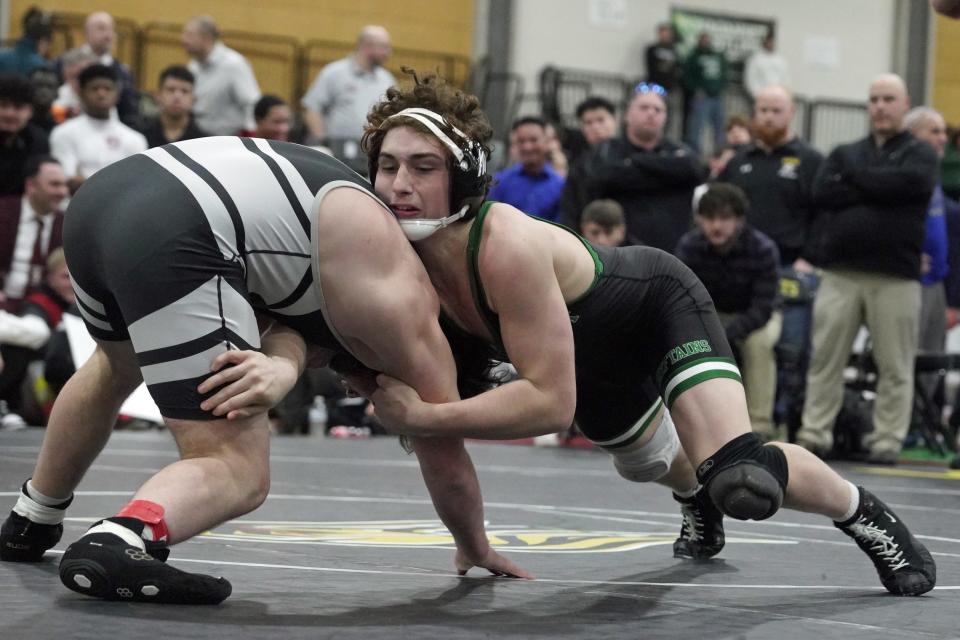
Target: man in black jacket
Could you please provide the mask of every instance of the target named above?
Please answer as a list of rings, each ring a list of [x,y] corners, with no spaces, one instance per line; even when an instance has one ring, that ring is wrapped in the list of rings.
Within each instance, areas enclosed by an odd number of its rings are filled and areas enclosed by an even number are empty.
[[[580,131],[588,147],[577,156],[571,154],[569,169],[560,201],[560,222],[574,230],[580,229],[582,216],[585,208],[590,202],[587,190],[587,166],[590,159],[590,152],[603,142],[617,136],[617,123],[614,104],[602,96],[589,96],[577,106],[576,115],[580,125]]]
[[[625,115],[625,135],[600,143],[587,162],[587,189],[590,200],[609,198],[618,201],[625,210],[628,235],[638,238],[644,244],[672,253],[680,238],[692,225],[692,196],[694,188],[705,180],[706,173],[699,159],[688,147],[665,139],[663,135],[667,117],[666,92],[661,86],[642,83],[638,87]]]
[[[873,419],[875,429],[866,439],[872,463],[895,464],[909,425],[912,404],[914,367],[919,325],[921,256],[925,233],[925,214],[937,177],[938,161],[933,148],[903,130],[903,117],[911,104],[901,77],[886,73],[871,83],[868,104],[871,132],[865,139],[837,147],[825,161],[815,181],[814,199],[826,212],[822,261],[824,273],[814,308],[813,354],[807,379],[807,391],[798,443],[817,453],[826,454],[832,445],[832,425],[842,403],[842,376],[852,343],[862,322],[868,327],[879,372]]]
[[[812,332],[812,306],[809,292],[815,291],[819,280],[813,265],[818,263],[816,230],[820,224],[813,201],[813,182],[824,157],[821,153],[798,138],[791,129],[796,110],[791,92],[783,86],[772,85],[757,92],[752,123],[754,140],[734,155],[717,179],[734,184],[745,190],[751,204],[746,217],[749,224],[772,239],[779,249],[781,274],[785,279],[782,333],[778,349],[779,363],[777,389],[777,405],[778,421],[786,424],[791,432],[798,429],[802,410],[805,379]]]
[[[676,48],[676,36],[673,27],[670,23],[663,23],[657,26],[657,41],[645,48],[645,61],[647,74],[646,78],[648,83],[659,84],[669,91],[675,88],[681,61],[679,53]]]
[[[164,145],[169,143],[198,138],[210,135],[196,125],[192,112],[195,101],[194,86],[196,77],[183,65],[171,65],[163,70],[160,75],[157,99],[161,111],[154,117],[146,119],[141,123],[140,131],[146,138],[150,148]]]
[[[718,181],[731,183],[740,187],[748,196],[751,206],[747,214],[747,223],[776,241],[782,266],[805,272],[812,272],[811,263],[816,263],[815,244],[812,232],[815,215],[812,192],[814,179],[824,158],[818,151],[799,139],[793,132],[791,125],[795,112],[793,98],[789,90],[779,85],[772,85],[760,91],[756,97],[753,120],[754,140],[739,151],[728,163],[718,177]]]
[[[34,95],[29,80],[19,75],[0,74],[0,196],[12,195],[18,196],[23,194],[25,186],[25,168],[29,158],[50,154],[50,149],[47,133],[43,129],[29,122],[33,113],[32,104]]]

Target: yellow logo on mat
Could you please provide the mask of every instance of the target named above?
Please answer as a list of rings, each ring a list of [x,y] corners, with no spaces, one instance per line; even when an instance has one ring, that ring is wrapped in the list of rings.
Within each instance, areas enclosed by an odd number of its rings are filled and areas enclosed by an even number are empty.
[[[228,523],[223,529],[203,533],[206,538],[236,542],[243,541],[278,544],[319,544],[323,545],[410,548],[455,548],[454,540],[445,527],[437,521],[402,520],[397,521],[319,522],[259,521],[243,521]],[[565,529],[542,529],[503,526],[487,528],[488,539],[494,548],[516,552],[583,553],[623,552],[658,545],[671,545],[677,536],[677,531],[661,531],[648,533],[597,531],[581,531]],[[785,544],[782,540],[755,539],[743,540],[728,539],[728,542],[745,542],[765,544]]]
[[[455,548],[454,540],[445,527],[437,521],[296,522],[242,522],[230,522],[233,532],[213,531],[203,534],[208,538],[233,541],[252,541],[274,543],[386,547],[430,547]],[[612,532],[589,532],[561,529],[537,529],[518,527],[489,527],[488,537],[493,547],[514,551],[561,552],[605,552],[626,551],[654,545],[673,544],[677,532],[636,533]]]

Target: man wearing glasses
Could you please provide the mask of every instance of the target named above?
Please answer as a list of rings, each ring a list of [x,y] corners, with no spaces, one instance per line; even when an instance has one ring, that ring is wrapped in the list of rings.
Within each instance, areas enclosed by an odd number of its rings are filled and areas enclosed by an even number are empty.
[[[587,162],[587,190],[591,200],[607,198],[617,201],[624,209],[628,233],[644,244],[672,253],[680,238],[692,225],[692,194],[695,187],[705,180],[705,170],[697,157],[688,147],[663,137],[667,118],[667,92],[660,84],[642,83],[637,86],[624,117],[625,125],[623,135],[599,144]]]

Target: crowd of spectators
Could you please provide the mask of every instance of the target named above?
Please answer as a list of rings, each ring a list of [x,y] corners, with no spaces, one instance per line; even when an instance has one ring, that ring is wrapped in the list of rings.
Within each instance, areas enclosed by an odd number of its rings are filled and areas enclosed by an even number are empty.
[[[787,61],[777,52],[771,35],[747,61],[743,81],[753,112],[724,118],[722,97],[729,81],[726,60],[705,32],[686,59],[677,54],[672,29],[664,24],[646,51],[647,76],[627,103],[617,134],[614,105],[596,96],[583,101],[576,111],[587,150],[572,159],[560,199],[560,220],[597,244],[644,244],[677,254],[706,283],[742,369],[753,430],[766,440],[791,438],[820,456],[835,455],[833,430],[841,411],[863,410],[863,404],[847,408],[844,376],[855,338],[864,326],[869,334],[867,348],[877,365],[876,396],[866,420],[873,428],[859,441],[856,456],[878,464],[896,464],[914,421],[914,394],[943,395],[943,375],[929,373],[914,381],[916,354],[943,352],[947,330],[956,324],[960,297],[960,216],[955,198],[960,194],[960,133],[950,133],[941,115],[929,107],[912,108],[903,79],[888,73],[876,79],[865,98],[870,130],[864,139],[835,148],[826,158],[792,129],[796,111]],[[667,117],[686,119],[684,144],[665,136]],[[704,155],[699,148],[708,124],[713,128],[713,152]],[[532,214],[544,215],[518,198],[501,198]],[[509,185],[509,169],[499,176]],[[519,155],[519,139],[510,138]]]
[[[791,437],[821,456],[830,454],[833,424],[843,401],[843,372],[853,339],[861,324],[868,326],[879,373],[872,434],[864,442],[869,459],[886,464],[897,460],[911,420],[914,356],[919,350],[942,351],[947,329],[956,323],[960,294],[960,133],[950,134],[936,110],[911,107],[902,79],[886,74],[871,85],[867,100],[871,131],[864,139],[835,148],[826,159],[792,129],[795,111],[788,64],[769,35],[746,63],[742,88],[750,98],[753,112],[726,117],[723,97],[732,82],[727,59],[705,32],[686,56],[680,56],[672,26],[664,24],[645,52],[646,72],[618,119],[617,106],[602,97],[589,97],[576,108],[582,145],[564,146],[565,133],[538,116],[524,116],[511,124],[507,165],[496,174],[489,196],[536,216],[567,225],[599,245],[644,244],[677,254],[706,283],[742,367],[753,428],[766,440]],[[26,361],[39,356],[70,296],[55,284],[67,270],[58,251],[65,200],[92,174],[114,161],[147,148],[209,135],[245,135],[325,146],[362,173],[366,164],[358,144],[369,107],[397,81],[383,66],[391,54],[390,34],[381,26],[363,27],[351,54],[322,68],[294,109],[281,97],[262,94],[250,62],[223,42],[215,20],[198,15],[182,27],[183,63],[165,68],[151,89],[155,108],[142,115],[143,97],[129,68],[112,56],[117,37],[111,15],[97,11],[86,18],[83,44],[51,60],[52,17],[33,8],[23,17],[21,40],[0,54],[0,341],[7,364],[0,389],[9,411],[18,409]],[[302,423],[319,386],[305,379],[283,413]],[[684,121],[682,141],[666,135],[670,117]],[[933,396],[940,381],[935,377],[924,381],[923,391]]]
[[[90,176],[111,163],[148,148],[211,135],[239,135],[326,145],[351,156],[355,167],[362,168],[358,143],[367,111],[395,80],[382,66],[391,52],[389,33],[379,25],[362,28],[353,54],[322,69],[303,99],[302,127],[290,105],[279,96],[262,94],[250,62],[223,42],[214,18],[197,15],[184,24],[180,38],[186,59],[162,70],[150,93],[138,91],[132,71],[113,55],[117,39],[113,17],[103,11],[89,14],[83,24],[84,43],[57,56],[50,56],[55,24],[51,14],[32,8],[22,17],[22,36],[11,49],[0,50],[0,350],[0,419],[15,425],[21,413],[33,424],[44,420],[35,392],[37,376],[28,364],[43,360],[46,352],[55,350],[54,369],[72,371],[73,365],[62,334],[53,331],[73,301],[68,272],[60,247],[63,213],[69,198]],[[283,430],[297,431],[284,417],[304,413],[314,398],[316,383],[306,391],[306,405],[279,412]],[[318,391],[336,397],[329,383]],[[376,423],[361,411],[358,418],[371,425]],[[339,405],[333,400],[330,415],[336,418]],[[51,383],[63,377],[53,373]]]

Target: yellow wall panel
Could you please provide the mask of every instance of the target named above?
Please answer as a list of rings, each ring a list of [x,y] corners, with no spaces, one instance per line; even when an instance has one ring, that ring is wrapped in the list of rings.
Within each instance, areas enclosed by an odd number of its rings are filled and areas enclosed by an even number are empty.
[[[11,24],[14,31],[18,31],[20,18],[29,6],[35,5],[48,10],[85,14],[97,10],[106,10],[116,17],[129,18],[143,25],[152,22],[173,22],[180,23],[201,12],[214,16],[221,28],[293,36],[302,41],[317,39],[352,42],[361,26],[370,23],[381,24],[391,31],[395,47],[431,50],[469,56],[472,50],[474,0],[355,0],[349,3],[342,0],[272,0],[268,2],[247,0],[204,0],[201,11],[196,0],[164,0],[160,3],[138,2],[127,0],[11,0]]]
[[[142,77],[137,78],[141,89],[154,90],[158,73],[167,65],[186,62],[187,57],[179,44],[179,25],[201,12],[214,16],[223,31],[246,32],[287,38],[287,42],[270,42],[228,34],[224,41],[248,57],[264,92],[276,93],[289,100],[295,99],[323,64],[347,54],[352,48],[358,31],[365,24],[381,24],[390,31],[395,48],[425,51],[463,58],[441,67],[441,71],[453,80],[462,82],[466,78],[468,57],[472,51],[474,0],[353,0],[273,0],[268,2],[245,0],[205,0],[200,10],[195,0],[163,0],[161,4],[121,0],[11,0],[11,23],[14,36],[19,29],[20,18],[29,7],[35,5],[50,11],[83,14],[101,10],[110,12],[118,21],[117,57],[136,70],[139,62]],[[401,64],[412,65],[421,70],[436,70],[438,58],[397,54],[387,65],[396,72]],[[142,61],[134,60],[134,32],[139,28],[146,32]],[[309,58],[303,68],[295,64],[297,46],[305,47]],[[75,45],[83,40],[78,23],[71,29]],[[308,46],[312,40],[339,43],[333,46]],[[56,42],[60,49],[65,42]]]
[[[947,19],[939,15],[936,20],[932,78],[933,84],[933,106],[942,112],[948,123],[954,126],[960,126],[960,21]]]

